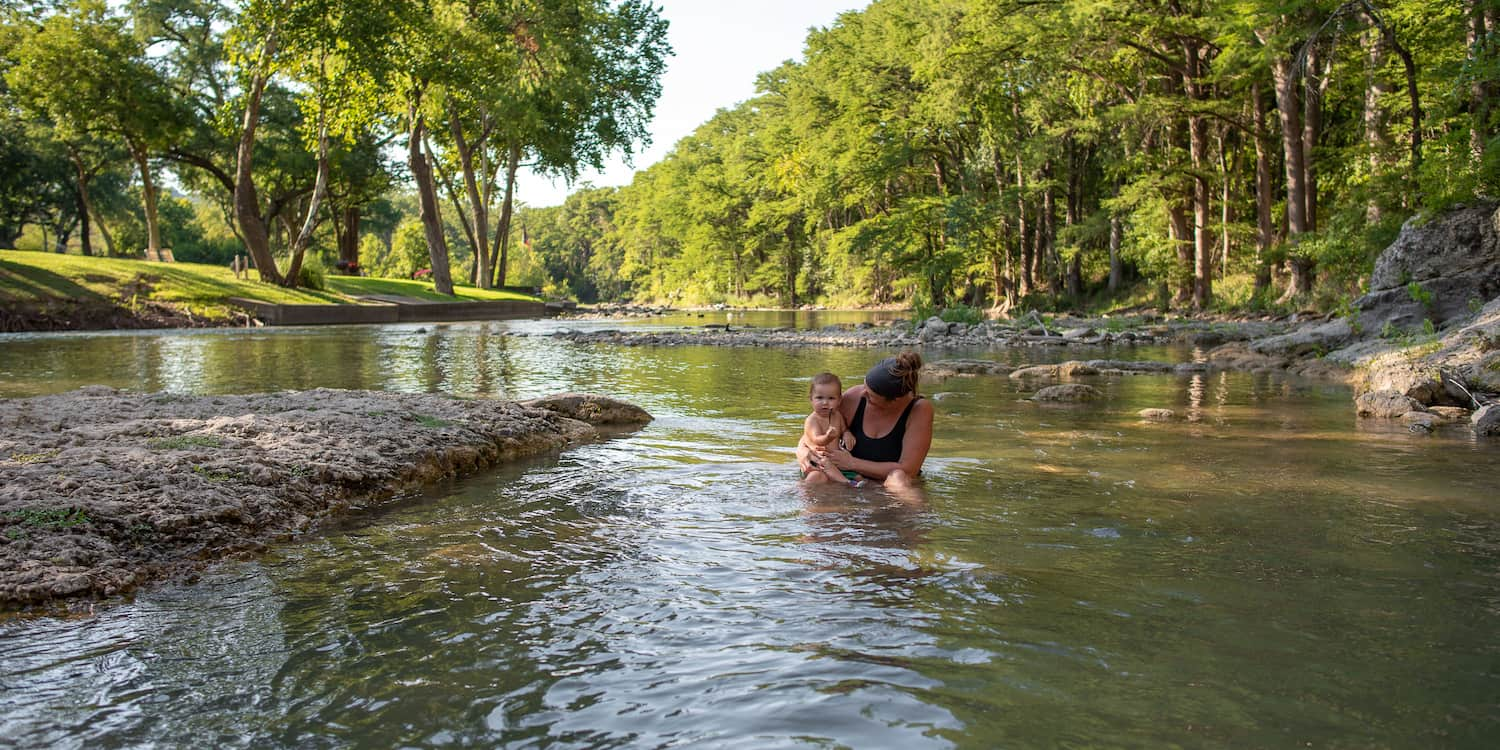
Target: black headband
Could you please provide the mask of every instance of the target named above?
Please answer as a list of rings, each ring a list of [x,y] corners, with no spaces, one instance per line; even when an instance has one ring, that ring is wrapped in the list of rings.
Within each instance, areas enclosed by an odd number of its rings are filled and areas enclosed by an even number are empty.
[[[868,371],[865,377],[865,384],[869,390],[885,398],[890,399],[898,398],[908,393],[908,389],[902,378],[897,377],[893,372],[897,364],[896,358],[888,358],[879,362]]]

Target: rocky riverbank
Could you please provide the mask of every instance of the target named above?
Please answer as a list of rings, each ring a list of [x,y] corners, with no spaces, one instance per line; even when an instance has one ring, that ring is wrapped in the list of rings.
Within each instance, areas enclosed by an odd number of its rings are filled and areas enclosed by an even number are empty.
[[[327,390],[240,396],[185,397],[162,394],[133,394],[96,386],[63,395],[0,401],[0,610],[124,593],[150,580],[188,573],[206,562],[261,548],[268,542],[304,532],[353,505],[373,501],[443,477],[472,472],[520,456],[555,451],[614,429],[644,424],[652,417],[637,407],[600,396],[567,394],[526,402],[459,400],[437,395]]]

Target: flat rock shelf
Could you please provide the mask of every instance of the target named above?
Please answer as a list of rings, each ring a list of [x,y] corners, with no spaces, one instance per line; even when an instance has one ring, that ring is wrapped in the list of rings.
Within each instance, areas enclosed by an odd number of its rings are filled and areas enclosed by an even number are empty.
[[[546,453],[650,421],[651,416],[634,405],[592,394],[564,394],[528,401],[462,400],[440,395],[322,389],[237,396],[189,396],[129,393],[94,385],[67,394],[0,401],[0,611],[124,593],[148,581],[188,573],[213,560],[263,548],[267,542],[303,532],[356,503],[378,499],[446,477],[478,471],[516,457]]]

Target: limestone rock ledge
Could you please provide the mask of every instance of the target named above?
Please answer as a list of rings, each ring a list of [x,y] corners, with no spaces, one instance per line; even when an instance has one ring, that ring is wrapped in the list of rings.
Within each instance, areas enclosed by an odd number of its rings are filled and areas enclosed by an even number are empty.
[[[644,410],[607,397],[577,394],[533,401],[466,400],[437,395],[323,389],[251,395],[197,396],[128,393],[92,385],[69,394],[0,401],[0,611],[68,598],[118,594],[151,580],[188,572],[206,562],[261,548],[268,542],[302,532],[356,503],[376,500],[438,479],[477,471],[517,457],[556,451],[600,435],[599,426],[643,425],[652,418]]]

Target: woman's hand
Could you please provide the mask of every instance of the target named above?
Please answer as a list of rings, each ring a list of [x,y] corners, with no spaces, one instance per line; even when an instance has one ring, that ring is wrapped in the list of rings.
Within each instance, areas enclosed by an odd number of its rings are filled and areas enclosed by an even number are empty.
[[[821,455],[824,460],[832,461],[835,467],[841,469],[851,469],[850,463],[855,459],[840,443],[836,441],[822,449]]]
[[[796,455],[799,467],[804,474],[820,466],[822,462],[827,460],[824,449],[818,446],[811,446],[805,441],[800,441],[796,451]]]

